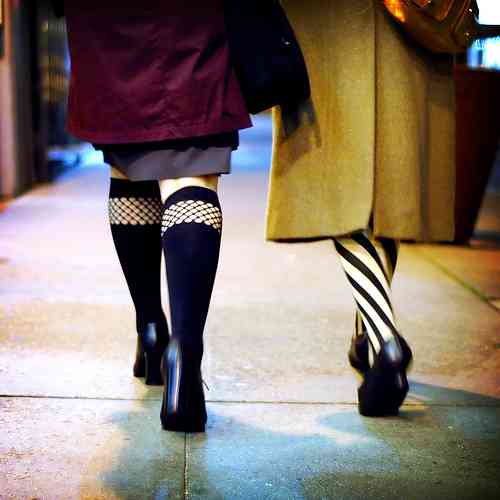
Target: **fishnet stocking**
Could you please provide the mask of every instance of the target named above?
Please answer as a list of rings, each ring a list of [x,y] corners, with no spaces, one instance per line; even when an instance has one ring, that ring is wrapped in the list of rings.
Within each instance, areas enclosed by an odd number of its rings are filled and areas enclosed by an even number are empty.
[[[170,205],[164,212],[162,220],[162,235],[171,227],[177,224],[186,223],[202,223],[212,227],[221,233],[222,227],[222,215],[220,209],[212,204],[201,200],[186,200]]]
[[[161,224],[162,204],[160,198],[126,197],[120,197],[118,198],[109,198],[109,218],[111,224],[123,224],[140,225]]]

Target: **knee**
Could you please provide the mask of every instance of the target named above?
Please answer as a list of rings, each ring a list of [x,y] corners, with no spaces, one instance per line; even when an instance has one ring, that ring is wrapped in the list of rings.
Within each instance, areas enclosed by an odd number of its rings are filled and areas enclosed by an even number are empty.
[[[187,177],[175,179],[167,179],[159,181],[161,194],[163,203],[171,195],[175,192],[185,187],[193,186],[204,187],[217,192],[219,175],[215,174],[216,175],[209,175],[193,177]]]

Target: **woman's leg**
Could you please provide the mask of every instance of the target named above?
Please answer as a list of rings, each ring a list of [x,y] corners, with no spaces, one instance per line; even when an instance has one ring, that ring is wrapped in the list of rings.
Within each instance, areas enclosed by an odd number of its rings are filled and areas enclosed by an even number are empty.
[[[380,349],[381,343],[392,339],[396,330],[396,325],[391,297],[390,281],[383,263],[375,247],[368,237],[362,233],[358,233],[349,238],[335,239],[335,246],[339,254],[343,268],[351,285],[358,311],[366,328],[370,343],[376,354]]]
[[[383,238],[381,237],[376,239],[376,243],[379,244],[385,265],[385,269],[390,283],[391,283],[396,269],[399,252],[399,241],[394,239],[388,238]]]
[[[353,363],[350,355],[351,363],[363,373],[365,380],[359,390],[360,410],[364,415],[377,415],[397,412],[407,392],[406,370],[411,359],[411,351],[398,332],[391,297],[390,286],[397,256],[397,243],[386,239],[383,244],[385,255],[382,259],[373,243],[364,233],[357,233],[348,238],[334,240],[343,267],[352,289],[358,312],[364,326],[373,360],[369,365],[367,360],[355,360],[360,364]]]
[[[378,238],[370,242],[379,255],[379,259],[383,264],[389,287],[391,287],[397,263],[399,251],[399,241],[394,239],[386,238]],[[359,362],[369,365],[369,358],[367,331],[366,326],[358,309],[356,309],[355,328],[351,348],[349,355],[351,363],[355,366]],[[357,357],[358,361],[353,360],[353,356]]]
[[[111,174],[109,196],[109,217],[112,235],[116,250],[136,311],[136,326],[138,334],[138,347],[134,372],[135,376],[146,376],[146,384],[160,384],[159,359],[162,354],[155,351],[164,349],[168,341],[168,328],[161,304],[160,276],[161,270],[161,220],[162,206],[160,192],[157,181],[131,181],[116,168],[111,168]],[[146,367],[147,361],[152,361],[150,366]]]
[[[163,427],[167,430],[190,431],[204,431],[206,416],[200,369],[203,352],[203,333],[219,259],[222,225],[222,214],[217,193],[217,176],[202,177],[160,181],[160,188],[164,205],[162,225],[162,239],[165,259],[170,302],[172,339],[165,357],[166,385],[161,415]]]

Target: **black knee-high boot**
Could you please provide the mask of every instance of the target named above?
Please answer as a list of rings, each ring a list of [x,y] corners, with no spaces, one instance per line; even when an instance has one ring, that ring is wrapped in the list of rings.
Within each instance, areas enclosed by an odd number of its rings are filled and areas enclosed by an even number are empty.
[[[366,329],[369,348],[373,353],[373,363],[370,365],[364,352],[362,358],[350,355],[351,364],[362,373],[364,380],[358,391],[359,408],[362,415],[373,416],[397,413],[408,391],[406,372],[412,356],[411,351],[397,329],[391,297],[389,273],[372,242],[364,233],[357,233],[348,238],[334,240],[335,246],[340,256],[342,265],[352,289],[358,312]],[[385,241],[387,248],[389,248],[389,242]]]
[[[134,375],[140,377],[145,376],[146,384],[161,384],[160,367],[161,356],[168,342],[168,328],[161,304],[160,277],[161,267],[161,219],[162,207],[158,181],[144,181],[134,182],[124,179],[111,178],[109,196],[109,217],[112,236],[124,275],[136,310],[137,346],[136,358],[134,366]]]
[[[165,201],[162,225],[163,241],[170,301],[172,338],[165,354],[163,367],[166,383],[161,415],[162,424],[165,429],[189,432],[203,431],[206,420],[206,411],[201,376],[201,363],[203,352],[203,333],[218,264],[222,225],[222,215],[217,193],[207,188],[191,186],[178,190]]]

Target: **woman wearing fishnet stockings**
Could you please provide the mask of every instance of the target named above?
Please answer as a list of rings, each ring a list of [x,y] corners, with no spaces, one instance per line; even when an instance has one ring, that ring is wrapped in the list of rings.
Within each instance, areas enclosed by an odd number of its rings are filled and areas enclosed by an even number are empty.
[[[203,333],[218,264],[223,215],[217,193],[218,176],[230,173],[231,152],[239,146],[238,130],[252,126],[237,80],[230,64],[222,0],[167,1],[143,0],[139,5],[123,3],[118,8],[99,0],[53,0],[59,13],[66,16],[69,46],[72,64],[68,104],[68,129],[76,136],[91,143],[104,154],[104,161],[112,166],[109,196],[109,219],[114,243],[136,311],[137,347],[134,375],[145,378],[146,384],[165,384],[160,420],[166,430],[193,432],[204,430],[207,417],[201,375],[201,362],[203,354]],[[165,257],[171,316],[170,334],[161,305],[160,270],[162,249]]]
[[[204,431],[206,413],[200,368],[203,352],[203,332],[218,263],[222,225],[222,214],[217,195],[218,175],[152,181],[130,181],[119,169],[111,167],[109,210],[111,229],[116,250],[136,309],[138,340],[134,374],[145,377],[146,384],[161,384],[160,363],[168,344],[163,367],[166,383],[161,413],[162,424],[165,429],[192,432]],[[160,275],[161,252],[164,248],[170,302],[171,322],[173,335],[169,343],[167,325],[161,306]]]

